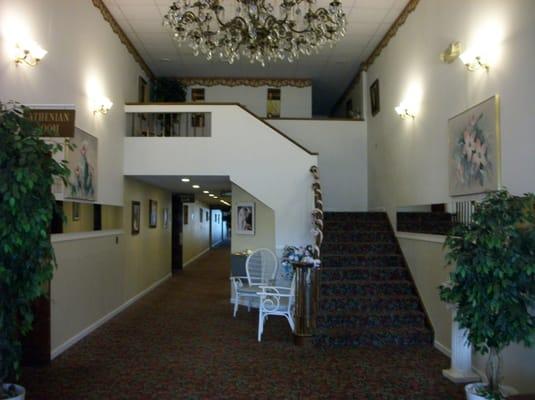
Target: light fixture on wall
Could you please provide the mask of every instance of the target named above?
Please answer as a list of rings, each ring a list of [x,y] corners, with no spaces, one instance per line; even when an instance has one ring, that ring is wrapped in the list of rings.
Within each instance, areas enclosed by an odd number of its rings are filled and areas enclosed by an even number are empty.
[[[221,203],[227,205],[227,206],[231,206],[231,204],[224,200],[220,200]]]
[[[471,48],[467,50],[460,54],[459,58],[463,63],[469,71],[475,71],[483,68],[488,70],[490,66],[486,55],[486,51],[479,50]]]
[[[35,42],[31,40],[26,40],[16,43],[15,62],[17,65],[23,63],[33,67],[37,65],[46,55],[47,51],[40,46]]]
[[[100,96],[100,97],[94,100],[93,103],[93,113],[96,114],[96,113],[107,114],[111,108],[112,108],[113,104],[110,99],[104,96]]]
[[[410,105],[410,103],[406,101],[402,101],[395,109],[396,113],[403,119],[414,119],[416,114],[415,108],[414,107]]]
[[[450,64],[459,58],[469,71],[475,71],[483,68],[488,70],[490,65],[488,54],[489,54],[489,48],[485,49],[482,47],[473,47],[463,51],[463,45],[457,41],[452,43],[439,55],[442,62]]]
[[[440,54],[440,59],[442,62],[450,64],[454,62],[454,61],[458,59],[462,52],[462,46],[460,42],[456,41],[451,43],[450,43],[446,49]]]

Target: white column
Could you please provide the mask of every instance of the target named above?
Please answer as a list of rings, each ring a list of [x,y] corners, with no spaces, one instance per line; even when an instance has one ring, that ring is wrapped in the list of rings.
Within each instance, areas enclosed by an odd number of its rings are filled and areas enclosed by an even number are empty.
[[[455,319],[456,315],[456,306],[452,305],[447,306],[451,310],[452,318],[451,345],[451,368],[442,371],[443,376],[456,383],[474,382],[480,380],[479,375],[472,371],[472,348],[466,338],[466,329],[460,329],[459,324]]]

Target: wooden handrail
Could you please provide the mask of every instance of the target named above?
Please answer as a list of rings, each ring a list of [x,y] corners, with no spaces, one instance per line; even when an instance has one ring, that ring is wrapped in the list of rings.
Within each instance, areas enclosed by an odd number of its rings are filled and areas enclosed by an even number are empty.
[[[312,213],[313,219],[313,223],[315,232],[314,237],[315,235],[314,258],[319,259],[321,254],[320,249],[323,239],[323,230],[324,224],[323,220],[324,216],[323,207],[323,201],[320,180],[319,169],[317,166],[313,166],[309,169],[313,176],[314,180],[312,184],[312,190],[314,194],[314,206],[315,208]]]

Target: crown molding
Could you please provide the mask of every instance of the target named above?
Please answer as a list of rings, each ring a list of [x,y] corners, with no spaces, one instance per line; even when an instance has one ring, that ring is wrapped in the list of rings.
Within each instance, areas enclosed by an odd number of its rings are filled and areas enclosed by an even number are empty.
[[[350,91],[360,78],[360,73],[367,70],[379,56],[384,48],[386,48],[392,38],[394,38],[398,30],[406,21],[408,17],[416,8],[420,0],[409,0],[409,1],[400,14],[392,24],[389,29],[367,59],[360,66],[357,72],[349,84],[332,109],[330,114],[334,113],[335,109],[339,106]]]
[[[134,59],[144,71],[150,79],[154,79],[156,77],[152,71],[124,32],[102,0],[92,0],[93,5],[98,9],[99,9],[104,19],[107,21],[114,32],[119,38],[128,51],[133,57]]]
[[[307,87],[312,85],[312,80],[308,79],[294,79],[276,78],[272,79],[264,78],[229,78],[217,77],[213,78],[191,77],[178,77],[177,79],[186,86],[207,86],[207,87],[220,85],[232,87],[237,86],[245,86],[254,87],[267,86],[276,87],[289,86],[301,88]]]

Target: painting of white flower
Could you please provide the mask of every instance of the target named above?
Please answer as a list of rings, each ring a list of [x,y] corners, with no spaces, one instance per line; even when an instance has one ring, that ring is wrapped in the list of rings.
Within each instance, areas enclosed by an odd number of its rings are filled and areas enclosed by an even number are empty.
[[[68,161],[68,166],[71,172],[68,183],[65,189],[64,197],[92,201],[96,201],[97,175],[97,149],[98,145],[97,138],[77,128],[76,127],[74,136],[71,142],[74,145],[72,150],[67,150],[66,160]]]
[[[498,189],[500,173],[499,166],[499,137],[498,114],[498,96],[494,96],[489,99],[465,111],[450,119],[448,123],[449,137],[449,187],[450,195],[455,196],[480,193]]]

